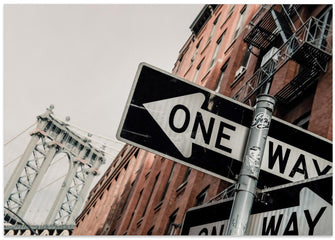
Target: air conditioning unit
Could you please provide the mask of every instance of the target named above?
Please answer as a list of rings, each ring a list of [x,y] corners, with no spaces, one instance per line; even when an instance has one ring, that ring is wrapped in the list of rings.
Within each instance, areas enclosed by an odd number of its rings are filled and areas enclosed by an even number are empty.
[[[261,63],[261,67],[269,60],[271,59],[276,62],[278,61],[279,54],[278,49],[279,48],[273,47],[263,56],[263,58]]]
[[[246,69],[247,68],[243,66],[239,66],[241,67],[236,71],[235,75],[235,79],[239,77]]]

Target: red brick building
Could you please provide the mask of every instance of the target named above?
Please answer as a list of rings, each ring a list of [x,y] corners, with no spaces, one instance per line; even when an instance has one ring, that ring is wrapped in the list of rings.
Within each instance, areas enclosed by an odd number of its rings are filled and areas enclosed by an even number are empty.
[[[270,94],[275,96],[277,100],[274,115],[332,141],[332,5],[241,5],[205,5],[190,27],[192,33],[182,48],[172,72],[177,75],[198,84],[252,106],[258,93],[267,88]],[[207,202],[232,184],[140,149],[126,145],[89,195],[83,210],[77,219],[73,235],[178,235],[186,211],[190,208]]]

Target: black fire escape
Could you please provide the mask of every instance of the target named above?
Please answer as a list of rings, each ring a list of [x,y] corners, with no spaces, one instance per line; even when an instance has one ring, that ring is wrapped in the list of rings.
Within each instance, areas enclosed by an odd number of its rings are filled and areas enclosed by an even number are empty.
[[[278,101],[283,104],[287,104],[291,102],[295,99],[317,80],[319,73],[327,71],[327,64],[332,57],[332,33],[331,24],[332,8],[330,5],[328,10],[318,18],[311,17],[303,23],[299,15],[299,5],[284,5],[280,6],[276,5],[269,6],[263,5],[254,17],[250,24],[251,28],[243,40],[250,46],[257,47],[261,53],[269,52],[263,56],[262,63],[252,77],[246,81],[233,97],[233,98],[245,103],[252,105],[257,94],[265,88],[270,86],[274,76],[284,65],[290,61],[294,61],[299,64],[299,73],[280,90],[275,96]],[[282,44],[278,44],[278,38]],[[275,44],[279,48],[274,48]]]

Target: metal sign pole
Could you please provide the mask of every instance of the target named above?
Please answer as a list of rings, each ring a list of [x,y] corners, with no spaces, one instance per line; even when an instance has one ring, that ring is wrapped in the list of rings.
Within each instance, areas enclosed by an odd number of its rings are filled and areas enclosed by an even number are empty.
[[[275,102],[274,97],[266,94],[262,94],[258,96],[253,117],[253,121],[251,126],[247,143],[244,154],[242,166],[239,176],[238,182],[236,186],[236,191],[232,208],[226,232],[226,235],[244,235],[246,232],[255,194],[262,159],[273,111]]]

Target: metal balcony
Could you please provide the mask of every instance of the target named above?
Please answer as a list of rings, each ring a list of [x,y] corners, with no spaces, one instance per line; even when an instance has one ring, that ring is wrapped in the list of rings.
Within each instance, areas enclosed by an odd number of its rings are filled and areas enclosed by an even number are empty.
[[[314,66],[310,68],[309,67],[305,68],[302,69],[297,76],[296,76],[278,92],[275,96],[278,102],[285,104],[289,104],[290,103],[301,95],[305,90],[306,89],[314,83],[317,78],[316,77],[321,73],[320,69],[315,66]]]
[[[272,16],[271,12],[273,8],[271,7],[273,6],[266,5],[262,5],[258,12],[255,15],[251,20],[249,24],[251,27],[250,31],[248,32],[244,38],[244,41],[250,45],[251,45],[263,50],[267,48],[274,40],[277,36],[279,32],[277,30],[276,32],[277,26]]]
[[[267,82],[271,81],[275,73],[279,71],[288,61],[292,60],[303,66],[307,71],[298,75],[276,95],[281,101],[286,102],[298,91],[304,86],[310,85],[310,81],[313,81],[318,74],[322,71],[326,71],[327,64],[332,56],[332,46],[331,41],[332,29],[330,25],[318,19],[311,17],[282,45],[262,67],[258,69],[250,79],[246,81],[233,97],[235,99],[251,105],[252,101],[251,99],[253,95],[257,94],[260,90]]]
[[[280,32],[277,25],[276,20],[279,19],[282,25],[281,28],[288,37],[289,38],[295,30],[295,27],[292,23],[290,17],[294,15],[297,11],[300,5],[282,5],[281,13],[274,9],[274,5],[262,5],[259,10],[251,20],[249,24],[250,31],[246,35],[243,40],[249,45],[255,46],[259,49],[264,50],[268,48],[273,42],[277,37]]]

